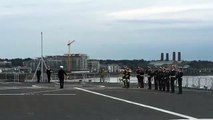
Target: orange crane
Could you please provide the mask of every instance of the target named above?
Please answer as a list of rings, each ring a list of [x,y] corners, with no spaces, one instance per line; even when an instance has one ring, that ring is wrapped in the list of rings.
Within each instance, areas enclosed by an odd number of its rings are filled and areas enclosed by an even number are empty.
[[[74,40],[70,42],[69,40],[67,45],[68,47],[68,63],[67,68],[68,66],[67,70],[68,68],[68,72],[71,72],[71,52],[70,51],[71,47],[70,49],[71,45],[72,44],[76,41]]]

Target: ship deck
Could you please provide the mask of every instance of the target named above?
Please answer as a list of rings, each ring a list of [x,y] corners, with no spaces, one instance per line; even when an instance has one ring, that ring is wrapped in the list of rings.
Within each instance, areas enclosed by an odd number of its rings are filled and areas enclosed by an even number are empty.
[[[175,94],[170,93],[145,89],[140,89],[134,84],[131,85],[129,89],[122,88],[120,84],[100,83],[65,83],[64,89],[59,89],[58,83],[26,83],[0,82],[0,119],[3,120],[72,120],[131,120],[163,120],[186,119],[213,119],[213,92],[209,91],[189,89],[183,89],[183,94],[177,94],[177,89]]]

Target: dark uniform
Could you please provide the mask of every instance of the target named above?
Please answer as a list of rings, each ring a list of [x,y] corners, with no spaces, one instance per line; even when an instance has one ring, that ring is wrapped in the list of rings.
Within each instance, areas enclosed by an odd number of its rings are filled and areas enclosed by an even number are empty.
[[[174,83],[176,79],[176,71],[174,67],[171,71],[170,75],[171,79],[171,92],[174,93],[175,92],[175,88]]]
[[[151,89],[152,88],[151,79],[153,76],[151,68],[148,68],[146,72],[148,76],[148,89]]]
[[[64,75],[67,75],[65,71],[64,71],[62,67],[58,72],[58,76],[60,83],[60,88],[62,89],[64,86]]]
[[[141,85],[143,89],[144,87],[144,69],[141,69],[140,73]]]
[[[158,83],[159,87],[159,91],[163,90],[162,89],[163,83],[163,73],[161,67],[158,72],[158,81],[159,85]]]
[[[126,88],[127,81],[126,78],[127,70],[125,68],[123,72],[122,71],[123,76],[122,77],[123,85],[125,86],[122,86]]]
[[[183,72],[179,70],[177,73],[176,77],[178,81],[179,94],[182,94],[182,82]]]
[[[130,71],[127,67],[127,69],[124,69],[123,73],[123,77],[122,77],[124,85],[125,88],[129,88],[130,82]]]
[[[136,71],[138,82],[138,86],[139,88],[143,88],[144,86],[143,76],[144,74],[143,70],[140,68],[139,67]]]
[[[48,83],[50,83],[50,79],[52,71],[48,66],[48,70],[47,68],[46,72],[48,80]]]
[[[126,76],[126,88],[129,88],[130,84],[130,70],[128,68],[125,76]]]
[[[41,70],[37,70],[36,74],[37,76],[37,81],[39,84],[41,75]]]
[[[154,76],[154,80],[155,90],[158,90],[158,70],[156,69],[153,74]]]
[[[165,83],[167,91],[168,93],[170,90],[170,71],[168,69],[166,72],[165,79]]]
[[[166,85],[166,71],[167,70],[163,69],[162,74],[162,90],[165,91]]]

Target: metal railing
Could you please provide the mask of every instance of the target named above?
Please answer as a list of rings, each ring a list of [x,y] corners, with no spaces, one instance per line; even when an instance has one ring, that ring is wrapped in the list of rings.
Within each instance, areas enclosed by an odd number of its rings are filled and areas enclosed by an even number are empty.
[[[213,90],[213,76],[184,76],[183,79],[183,87],[189,88],[204,89],[209,90]]]
[[[213,90],[213,76],[184,76],[183,79],[182,86],[186,88],[202,89],[209,90]],[[15,73],[0,73],[0,81],[17,82],[36,82],[36,78],[35,77],[32,81],[33,74]],[[68,76],[66,79],[67,81],[72,82],[100,82],[100,75],[96,73],[79,73],[77,74],[68,74]],[[120,83],[120,80],[118,80],[122,77],[118,75],[114,75],[107,74],[104,78],[104,82],[113,83]],[[137,78],[134,76],[132,76],[130,80],[131,83],[137,83]],[[52,74],[51,77],[52,80],[58,80],[57,74]],[[45,73],[44,75],[44,80],[43,82],[47,81],[47,78]],[[146,76],[144,80],[146,84],[148,82]]]

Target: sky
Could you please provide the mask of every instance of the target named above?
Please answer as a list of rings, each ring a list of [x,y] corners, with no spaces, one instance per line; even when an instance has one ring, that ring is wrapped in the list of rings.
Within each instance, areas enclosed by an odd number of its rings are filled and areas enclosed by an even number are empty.
[[[0,0],[0,58],[33,58],[41,56],[41,32],[43,32],[44,56],[51,55],[62,55],[68,53],[68,41],[76,40],[71,46],[71,53],[79,53],[86,54],[92,59],[136,59],[155,60],[160,59],[161,52],[166,53],[170,53],[170,60],[171,58],[172,52],[182,52],[182,60],[208,60],[213,61],[213,4],[213,0]]]

